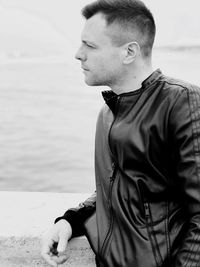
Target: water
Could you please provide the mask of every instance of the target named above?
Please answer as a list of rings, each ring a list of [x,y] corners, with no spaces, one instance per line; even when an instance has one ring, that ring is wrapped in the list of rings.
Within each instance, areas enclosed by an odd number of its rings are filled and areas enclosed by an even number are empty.
[[[0,64],[0,146],[1,150],[0,157],[0,190],[29,191],[72,192],[91,192],[95,189],[94,180],[94,142],[96,118],[103,101],[101,97],[100,88],[88,87],[84,84],[82,75],[78,65],[72,63],[67,59],[34,59]],[[200,85],[200,50],[163,50],[155,52],[155,66],[159,66],[165,73]]]

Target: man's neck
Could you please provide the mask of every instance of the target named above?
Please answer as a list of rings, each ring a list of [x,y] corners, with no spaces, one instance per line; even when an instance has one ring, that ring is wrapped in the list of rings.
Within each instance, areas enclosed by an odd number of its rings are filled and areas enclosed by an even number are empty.
[[[152,66],[150,66],[148,67],[142,68],[137,71],[131,72],[128,74],[126,76],[119,84],[112,87],[111,88],[112,91],[119,95],[119,94],[131,92],[137,90],[141,88],[142,84],[142,82],[146,79],[153,73],[153,69]]]

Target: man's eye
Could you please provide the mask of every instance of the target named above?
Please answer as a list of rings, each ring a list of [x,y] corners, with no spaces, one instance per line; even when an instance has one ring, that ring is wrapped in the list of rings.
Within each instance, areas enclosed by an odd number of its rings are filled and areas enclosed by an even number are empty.
[[[91,48],[95,48],[91,45],[89,44],[85,44],[87,45],[87,47]]]
[[[93,45],[84,41],[83,40],[82,44],[84,47],[93,48],[95,48]]]

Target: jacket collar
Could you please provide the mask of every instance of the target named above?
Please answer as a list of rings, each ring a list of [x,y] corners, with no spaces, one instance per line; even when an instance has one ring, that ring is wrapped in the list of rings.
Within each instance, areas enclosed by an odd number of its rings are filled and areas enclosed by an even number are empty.
[[[160,69],[155,70],[147,79],[145,79],[142,83],[142,88],[146,89],[148,87],[156,81],[162,76],[163,76],[163,75]]]
[[[123,94],[118,95],[111,90],[107,90],[102,92],[102,95],[106,103],[114,113],[116,103],[117,101],[118,96],[126,96],[135,94],[143,92],[145,90],[162,76],[162,73],[160,69],[157,69],[148,77],[142,82],[142,87],[137,90],[135,90],[131,92],[125,93],[121,93]]]

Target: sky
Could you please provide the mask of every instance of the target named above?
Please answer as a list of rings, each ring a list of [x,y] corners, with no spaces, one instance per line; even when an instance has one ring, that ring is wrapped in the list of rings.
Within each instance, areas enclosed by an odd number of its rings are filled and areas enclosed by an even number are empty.
[[[80,35],[84,24],[84,20],[80,14],[81,8],[92,0],[75,0],[71,1],[63,0],[0,0],[0,56],[17,56],[21,55],[43,56],[64,54],[69,54],[75,51],[80,44]],[[186,45],[200,45],[200,15],[199,17],[200,4],[200,0],[166,0],[143,0],[150,9],[154,15],[157,26],[157,32],[155,46],[171,45],[175,46]]]

